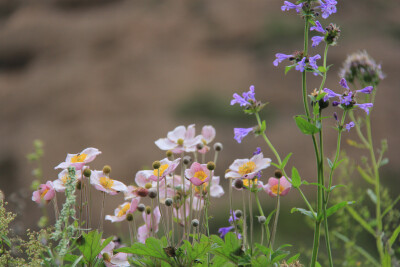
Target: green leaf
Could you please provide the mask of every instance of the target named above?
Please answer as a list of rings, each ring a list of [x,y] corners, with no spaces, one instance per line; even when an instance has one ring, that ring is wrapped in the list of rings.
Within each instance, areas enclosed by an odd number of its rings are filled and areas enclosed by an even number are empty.
[[[366,230],[372,235],[375,237],[375,232],[373,228],[351,207],[350,206],[346,206],[346,209],[350,214],[353,218],[354,219],[361,224],[364,228]]]
[[[298,188],[301,184],[301,178],[299,174],[297,169],[294,166],[292,169],[292,185],[294,188]]]
[[[316,126],[309,122],[305,119],[304,118],[299,116],[295,116],[294,118],[297,125],[301,132],[307,135],[314,134],[319,132],[319,130]]]
[[[11,242],[7,236],[3,234],[1,236],[1,241],[5,243],[7,246],[11,248]]]
[[[388,241],[390,247],[392,247],[392,246],[396,240],[398,236],[400,233],[400,225],[398,225],[397,228],[396,228]]]
[[[281,164],[280,169],[283,170],[287,164],[289,160],[293,153],[289,153],[284,159]]]
[[[83,258],[83,255],[81,255],[81,256],[77,258],[71,266],[71,267],[75,267],[76,266],[80,263]]]
[[[332,215],[338,211],[340,209],[348,205],[354,204],[356,202],[349,201],[351,202],[344,201],[339,203],[338,203],[326,210],[326,216],[328,217]],[[319,220],[323,218],[323,214],[321,214],[318,217]]]
[[[327,157],[327,161],[330,168],[331,170],[333,168],[333,164],[331,160],[328,158]]]
[[[319,71],[322,73],[326,72],[326,68],[322,66],[319,66],[318,68],[318,72]]]
[[[322,93],[317,95],[316,100],[317,101],[321,100],[323,97],[326,97],[324,96],[328,94],[324,92],[322,92]],[[330,115],[329,118],[332,118]]]
[[[260,128],[261,133],[265,132],[266,130],[266,121],[264,120],[262,121],[261,130]]]
[[[360,174],[364,180],[373,185],[375,185],[375,181],[359,166],[357,166],[357,169]]]
[[[297,254],[291,257],[287,260],[287,263],[290,264],[297,260],[299,258],[300,254],[300,253]]]
[[[279,165],[275,163],[271,162],[271,165],[275,166],[276,168],[280,169],[280,165]]]
[[[96,230],[94,230],[88,233],[82,233],[83,242],[79,242],[79,245],[77,242],[78,248],[82,254],[86,263],[90,265],[91,265],[103,248],[110,243],[113,237],[108,238],[102,242],[101,241],[102,237],[102,233],[100,233]]]
[[[384,217],[388,212],[392,210],[392,209],[397,203],[400,199],[400,194],[385,210],[382,214],[381,217]]]
[[[297,65],[295,64],[287,66],[285,68],[285,75],[292,69]]]
[[[300,208],[297,208],[295,207],[291,209],[291,213],[298,212],[299,212],[313,219],[314,221],[317,216],[318,215],[316,214],[315,212],[313,217],[313,213],[311,211]]]

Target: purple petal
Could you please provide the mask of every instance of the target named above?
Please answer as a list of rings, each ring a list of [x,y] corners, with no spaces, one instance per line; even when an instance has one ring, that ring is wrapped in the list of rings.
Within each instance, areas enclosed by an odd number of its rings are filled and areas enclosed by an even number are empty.
[[[251,132],[253,131],[253,128],[234,128],[234,136],[235,134],[234,139],[239,143],[241,143],[242,139],[246,136]]]
[[[325,35],[326,31],[322,26],[319,21],[315,21],[316,25],[316,26],[311,27],[310,30],[311,31],[315,30],[316,31],[322,33],[324,33]]]
[[[343,77],[340,81],[340,84],[343,88],[348,89],[349,89],[348,84],[347,86],[347,82]]]
[[[371,107],[372,109],[373,105],[372,103],[365,103],[363,104],[358,104],[354,105],[362,109],[368,114],[369,114],[369,111]]]
[[[362,89],[355,91],[358,92],[366,94],[370,94],[373,90],[373,86],[370,86],[366,87]]]
[[[318,46],[320,42],[324,40],[324,37],[322,36],[315,36],[311,38],[312,42],[312,47],[314,47]]]
[[[351,128],[355,126],[355,124],[352,120],[351,122],[345,125],[346,130],[349,132]]]

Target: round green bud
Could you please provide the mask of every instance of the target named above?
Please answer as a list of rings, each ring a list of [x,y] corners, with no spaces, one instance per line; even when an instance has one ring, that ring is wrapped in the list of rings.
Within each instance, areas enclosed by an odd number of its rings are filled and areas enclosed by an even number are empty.
[[[79,179],[76,183],[76,188],[77,190],[81,190],[83,185],[81,181]]]
[[[103,173],[108,174],[111,172],[111,167],[109,165],[105,165],[103,168]]]
[[[178,145],[182,146],[184,142],[184,140],[180,138],[177,140]]]
[[[204,144],[202,143],[198,143],[196,146],[197,150],[201,150],[204,146]]]
[[[213,146],[215,151],[222,151],[223,150],[223,146],[222,143],[218,142],[213,145],[215,146]]]
[[[215,169],[215,163],[211,161],[207,163],[207,169],[211,171]]]
[[[171,198],[167,198],[165,201],[165,205],[167,206],[171,206],[173,204],[173,200]]]
[[[138,211],[141,212],[145,211],[146,207],[143,203],[142,203],[138,205],[137,208]]]
[[[84,169],[83,174],[85,177],[90,177],[91,175],[91,170],[89,168],[85,168],[87,169]]]
[[[150,190],[149,188],[148,195],[151,199],[153,199],[157,197],[157,193],[158,193],[156,189],[155,188],[151,188]]]
[[[258,222],[261,224],[265,224],[266,220],[266,217],[264,216],[259,216],[258,218]]]
[[[171,150],[167,150],[169,151],[166,151],[166,155],[169,159],[173,154]]]
[[[182,161],[184,165],[189,165],[192,160],[190,156],[184,156]]]
[[[235,217],[240,218],[241,218],[243,214],[241,210],[236,210],[235,213]]]
[[[154,161],[152,165],[154,169],[159,169],[161,165],[160,161]]]
[[[199,220],[195,219],[193,219],[191,223],[192,226],[194,227],[198,227],[199,225]]]
[[[151,212],[151,207],[150,206],[146,206],[145,208],[146,214],[150,214]]]
[[[240,179],[236,179],[234,183],[235,188],[239,189],[243,188],[243,184],[244,185],[242,180]]]
[[[274,176],[279,179],[280,178],[283,176],[282,171],[278,169],[276,170],[275,171]]]
[[[150,183],[146,183],[145,186],[146,189],[151,189],[152,188],[152,184]]]
[[[130,213],[126,215],[126,220],[129,221],[133,221],[134,217],[132,213]]]

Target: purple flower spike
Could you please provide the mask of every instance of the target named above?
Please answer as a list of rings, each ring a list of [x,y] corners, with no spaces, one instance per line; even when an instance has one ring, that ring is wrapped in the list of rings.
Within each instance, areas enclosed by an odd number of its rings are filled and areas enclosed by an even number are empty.
[[[312,42],[312,47],[314,47],[318,46],[320,42],[324,40],[324,37],[322,36],[315,36],[311,38]]]
[[[219,228],[218,233],[219,233],[221,238],[225,238],[223,237],[229,232],[234,229],[234,226],[228,226],[230,227],[225,227]]]
[[[355,124],[352,120],[351,122],[345,125],[346,130],[349,132],[351,128],[355,126]]]
[[[350,89],[347,84],[347,82],[343,77],[340,81],[340,85],[344,88],[349,90]]]
[[[305,70],[306,64],[305,62],[306,58],[307,57],[303,57],[303,59],[299,62],[298,63],[295,68],[297,70],[301,72],[303,72]]]
[[[321,9],[322,14],[322,18],[326,19],[332,14],[336,13],[337,9],[336,7],[337,1],[335,0],[325,0],[325,2],[324,2],[321,0],[320,0],[320,4],[322,4],[318,7]]]
[[[317,70],[318,68],[317,63],[316,65],[316,60],[322,59],[320,58],[322,57],[318,54],[314,56],[309,58],[309,64],[313,69]]]
[[[367,114],[368,115],[369,115],[369,111],[371,107],[372,109],[373,105],[372,103],[365,103],[363,104],[358,104],[354,105],[364,110]]]
[[[242,139],[246,136],[251,132],[253,131],[253,128],[234,128],[234,136],[235,134],[234,139],[239,143],[241,143]]]
[[[366,94],[370,94],[373,90],[373,86],[369,86],[367,87],[366,87],[360,90],[355,91],[357,92]]]
[[[289,59],[291,57],[293,57],[293,55],[288,55],[280,53],[278,53],[274,56],[276,56],[276,58],[273,62],[273,65],[276,66],[284,60]]]
[[[301,9],[303,4],[301,3],[297,5],[294,4],[288,1],[284,1],[284,5],[281,8],[282,11],[289,11],[291,9],[296,9],[296,12],[299,13]]]
[[[239,106],[246,106],[251,104],[242,97],[236,93],[232,95],[234,99],[232,99],[230,104],[233,105],[237,103],[241,105]]]
[[[254,85],[251,85],[249,89],[249,92],[245,92],[242,94],[244,99],[246,100],[250,99],[254,101],[256,101],[255,98],[255,94],[254,89],[255,91]]]
[[[340,103],[345,105],[346,106],[352,105],[351,104],[353,101],[353,93],[351,91],[347,94],[349,95],[345,95],[341,97],[341,99]]]
[[[326,30],[324,29],[319,21],[315,21],[316,25],[316,26],[311,27],[310,30],[311,31],[315,30],[315,31],[325,34],[326,32]]]

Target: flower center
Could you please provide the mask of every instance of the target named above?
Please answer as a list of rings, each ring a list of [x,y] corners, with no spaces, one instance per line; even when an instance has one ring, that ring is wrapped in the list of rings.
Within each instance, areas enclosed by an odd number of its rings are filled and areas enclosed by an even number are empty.
[[[201,186],[195,186],[195,193],[199,195],[201,194],[201,188],[203,188],[203,192],[202,195],[205,195],[207,192],[208,184],[207,182],[205,183]]]
[[[125,204],[118,213],[117,216],[120,217],[124,215],[126,215],[126,214],[130,207],[130,204]]]
[[[107,177],[102,177],[99,179],[100,184],[106,189],[111,189],[112,185],[113,187],[114,182],[113,180]]]
[[[272,192],[277,195],[278,193],[278,184],[277,184],[273,186],[272,185],[271,190]],[[284,188],[281,184],[279,187],[279,195],[281,195],[284,190]]]
[[[207,141],[204,139],[202,139],[202,143],[205,145],[207,145]]]
[[[255,168],[256,168],[256,164],[254,162],[250,161],[246,163],[239,167],[239,169],[238,173],[242,175],[243,176],[244,176],[250,173],[254,172]]]
[[[168,164],[164,164],[160,166],[159,171],[159,175],[161,178],[164,172],[169,166]],[[158,171],[156,168],[153,172],[154,176],[158,176]]]
[[[44,191],[43,189],[43,191],[40,196],[42,197],[40,198],[44,198],[44,197],[47,193],[47,192],[50,190],[46,188]]]
[[[68,175],[66,175],[62,177],[61,180],[64,186],[65,186],[68,180],[70,179]]]
[[[199,180],[203,181],[207,178],[207,174],[203,171],[199,171],[195,173],[194,176],[194,177],[199,179]]]
[[[178,145],[183,145],[184,141],[182,138],[179,138],[177,141]]]
[[[242,182],[243,180],[243,185],[247,187],[249,187],[251,185],[257,184],[257,179],[243,179]]]
[[[84,161],[86,159],[87,155],[88,154],[83,153],[82,154],[78,154],[72,157],[71,159],[71,163],[80,163]]]

